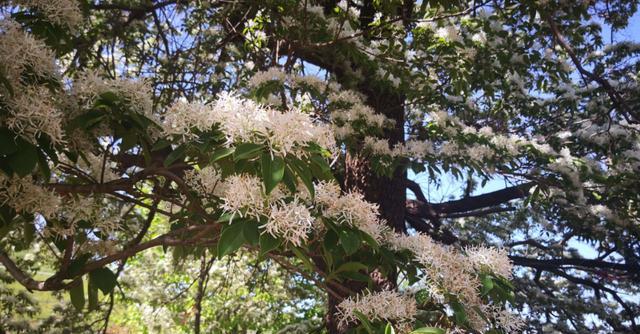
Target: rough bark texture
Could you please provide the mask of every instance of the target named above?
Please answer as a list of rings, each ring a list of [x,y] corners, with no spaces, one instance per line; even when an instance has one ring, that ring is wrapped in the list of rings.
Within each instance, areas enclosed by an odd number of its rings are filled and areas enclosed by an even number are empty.
[[[392,178],[377,175],[371,166],[371,157],[361,152],[349,152],[346,157],[343,189],[361,192],[368,201],[379,204],[381,217],[392,228],[399,232],[405,230],[406,170],[400,169],[395,171]],[[367,97],[367,104],[376,111],[395,121],[395,126],[385,131],[385,137],[393,145],[404,142],[404,100],[402,96],[391,93],[368,89],[368,87],[361,87],[361,92],[365,92]],[[341,302],[329,294],[328,299],[328,310],[326,320],[329,333],[334,334],[344,333],[345,329],[339,327],[335,315],[337,303]],[[377,286],[389,288],[395,286],[395,280],[381,277],[379,273],[373,272],[371,276]],[[363,288],[354,286],[353,290],[358,291]]]
[[[386,220],[389,225],[397,231],[403,231],[405,223],[406,179],[406,170],[400,169],[395,171],[392,178],[376,175],[371,166],[371,157],[360,153],[348,153],[346,158],[344,188],[350,190],[357,190],[364,194],[365,198],[369,201],[380,205],[380,211],[382,218]],[[385,136],[389,141],[391,145],[404,142],[404,100],[402,96],[390,93],[383,93],[376,91],[367,91],[367,102],[376,111],[395,121],[395,126],[385,131]]]

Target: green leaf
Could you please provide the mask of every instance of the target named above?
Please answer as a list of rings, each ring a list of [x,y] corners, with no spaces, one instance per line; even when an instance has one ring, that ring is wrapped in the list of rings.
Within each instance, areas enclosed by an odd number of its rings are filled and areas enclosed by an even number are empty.
[[[373,326],[369,320],[365,315],[358,311],[354,310],[354,313],[358,319],[365,328],[369,334],[374,334]]]
[[[170,146],[171,144],[171,142],[165,139],[159,139],[157,142],[152,145],[151,150],[153,152],[161,150]]]
[[[47,159],[45,155],[42,151],[39,150],[37,151],[38,155],[38,168],[41,174],[45,180],[49,180],[51,176],[51,172]]]
[[[482,294],[485,295],[491,291],[493,289],[494,285],[492,278],[488,275],[484,275],[481,277],[482,289]]]
[[[314,176],[320,180],[329,180],[333,179],[333,175],[331,171],[330,165],[327,163],[326,159],[319,155],[315,154],[311,155],[310,159],[312,163],[312,171]]]
[[[88,287],[88,310],[91,311],[98,309],[98,289],[93,281],[90,276],[89,278]]]
[[[457,301],[451,301],[450,305],[454,312],[454,318],[457,324],[465,324],[467,321],[467,315],[463,305]]]
[[[445,334],[445,330],[439,328],[433,327],[424,327],[420,328],[414,330],[409,334]]]
[[[336,272],[344,272],[342,271],[349,272],[357,272],[360,270],[366,270],[368,269],[367,265],[364,264],[359,262],[348,262],[339,266],[335,271]]]
[[[251,143],[244,143],[236,146],[233,160],[236,161],[242,160],[249,159],[259,156],[262,151],[264,147],[263,145]]]
[[[68,268],[66,277],[71,278],[75,276],[79,273],[90,258],[92,256],[88,253],[83,253],[71,261]]]
[[[295,254],[297,258],[301,260],[307,269],[311,271],[315,271],[315,267],[314,266],[309,259],[309,256],[305,255],[299,248],[292,248],[293,253]]]
[[[84,290],[84,284],[82,279],[80,279],[78,284],[76,284],[72,287],[69,290],[70,297],[72,305],[75,307],[76,311],[81,311],[83,308],[85,303]]]
[[[395,334],[395,331],[391,323],[387,322],[387,324],[385,328],[385,334]]]
[[[134,147],[137,143],[138,141],[138,134],[133,131],[129,130],[122,135],[122,140],[120,146],[120,148],[121,152],[125,152],[130,149]]]
[[[297,186],[295,176],[291,168],[285,165],[285,170],[284,174],[283,181],[288,190],[292,193],[296,193],[297,191]]]
[[[341,275],[339,276],[344,277],[351,280],[368,283],[371,282],[371,278],[367,275],[357,272],[343,272],[339,274]]]
[[[115,274],[111,270],[107,268],[99,268],[89,273],[90,280],[92,280],[97,288],[98,288],[105,294],[109,294],[117,284],[117,278]]]
[[[184,157],[186,150],[186,146],[184,145],[180,145],[169,154],[166,158],[163,164],[166,167],[168,167],[178,160]]]
[[[108,116],[103,110],[91,110],[84,114],[80,115],[69,121],[68,128],[71,130],[79,128],[86,129],[90,129],[95,126]]]
[[[270,153],[263,153],[261,158],[263,182],[264,182],[266,194],[268,194],[276,187],[279,182],[283,180],[285,170],[285,166],[284,161],[280,156],[274,156],[272,160]]]
[[[38,153],[36,147],[29,143],[23,140],[18,140],[18,151],[8,157],[9,161],[9,165],[19,176],[23,177],[30,174],[36,166],[38,161]]]
[[[12,207],[4,205],[0,206],[0,226],[7,226],[12,222],[14,217],[16,216],[16,212]]]
[[[222,258],[222,257],[235,251],[241,247],[245,241],[243,231],[244,227],[241,221],[237,221],[226,226],[223,230],[220,237],[217,248],[217,252],[218,258]]]
[[[292,170],[298,175],[308,190],[312,198],[315,194],[312,176],[308,166],[307,166],[300,160],[292,156],[290,160]]]
[[[341,230],[339,233],[339,237],[340,243],[342,247],[345,251],[348,256],[356,252],[360,247],[362,241],[358,232],[350,230]]]
[[[12,132],[5,128],[0,128],[0,155],[9,155],[14,153],[18,150],[18,146],[15,139],[17,137]]]
[[[250,221],[248,221],[243,223],[243,229],[242,231],[245,241],[252,245],[258,245],[259,241],[260,235],[258,228],[258,224],[255,224],[257,223]]]
[[[270,251],[275,249],[281,245],[281,240],[279,240],[273,237],[270,234],[266,233],[262,233],[259,238],[260,250],[260,254],[261,256],[269,252]]]
[[[23,228],[23,238],[26,245],[30,245],[34,238],[36,230],[33,222],[29,220],[25,220],[24,223]]]
[[[215,151],[211,158],[210,162],[214,162],[224,158],[234,153],[235,149],[236,148],[223,148],[219,150],[217,150]]]

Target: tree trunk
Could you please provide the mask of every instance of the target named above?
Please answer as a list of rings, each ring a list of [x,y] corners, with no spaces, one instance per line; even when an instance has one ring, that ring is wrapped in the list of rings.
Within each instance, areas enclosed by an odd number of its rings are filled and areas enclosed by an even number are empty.
[[[371,202],[379,204],[381,217],[390,227],[399,232],[405,230],[406,171],[403,167],[395,170],[392,178],[377,175],[371,167],[371,161],[372,157],[358,152],[347,153],[345,168],[344,188],[348,190],[356,190],[364,194],[365,199]],[[368,91],[363,89],[368,97],[367,104],[377,112],[396,122],[394,127],[386,130],[384,136],[389,142],[391,146],[404,142],[404,97],[390,92]]]
[[[392,178],[377,175],[370,165],[374,157],[364,154],[359,150],[347,153],[345,164],[344,182],[343,186],[345,190],[357,191],[363,194],[366,200],[379,205],[381,218],[385,220],[388,225],[396,231],[400,232],[405,230],[406,170],[402,168],[395,170]],[[365,93],[367,97],[367,104],[377,112],[395,121],[394,127],[385,131],[384,136],[392,146],[404,142],[404,97],[387,91],[382,91],[365,87],[360,87],[360,91]],[[329,333],[334,334],[344,333],[345,329],[339,327],[335,315],[339,301],[333,296],[329,294],[328,299],[326,322]],[[378,287],[395,287],[395,281],[393,277],[383,279],[375,271],[370,275]]]
[[[201,263],[198,280],[197,290],[194,302],[194,334],[200,334],[201,330],[201,323],[202,301],[204,296],[205,290],[206,282],[208,278],[208,269],[206,251],[204,251],[201,257]]]

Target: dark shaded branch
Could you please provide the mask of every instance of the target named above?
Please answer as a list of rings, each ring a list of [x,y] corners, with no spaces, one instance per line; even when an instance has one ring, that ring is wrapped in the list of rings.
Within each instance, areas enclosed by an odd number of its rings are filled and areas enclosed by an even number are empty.
[[[135,245],[118,252],[86,264],[83,268],[79,270],[74,277],[68,277],[75,280],[70,283],[64,283],[57,279],[53,279],[55,275],[44,281],[38,281],[23,272],[9,257],[4,250],[0,250],[0,261],[5,267],[11,276],[29,290],[50,291],[65,289],[73,285],[77,280],[81,276],[110,263],[128,258],[142,251],[153,247],[162,246],[168,246],[185,245],[200,242],[195,238],[187,238],[183,234],[199,232],[197,236],[204,236],[204,235],[218,232],[222,225],[217,224],[207,224],[205,225],[194,225],[175,230],[150,240],[146,242]]]
[[[633,265],[634,264],[619,263],[590,259],[571,258],[549,259],[537,259],[518,256],[509,256],[515,265],[517,265],[537,268],[540,269],[553,270],[565,266],[575,266],[590,269],[608,269],[622,271],[629,274],[636,275],[640,273],[640,267]]]
[[[494,207],[512,200],[526,197],[530,188],[534,186],[534,182],[530,182],[488,193],[476,196],[467,197],[462,199],[441,203],[431,203],[418,200],[407,200],[407,213],[411,216],[428,219],[436,219],[446,217],[452,214],[466,213],[487,208]],[[470,216],[473,214],[469,214],[465,216]]]

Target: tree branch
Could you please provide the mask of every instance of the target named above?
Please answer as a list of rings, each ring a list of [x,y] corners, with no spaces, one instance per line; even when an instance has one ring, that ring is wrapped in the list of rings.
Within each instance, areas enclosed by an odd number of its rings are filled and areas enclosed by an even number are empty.
[[[468,197],[457,200],[435,204],[418,200],[407,200],[407,213],[411,216],[428,219],[432,219],[445,218],[454,214],[469,213],[474,211],[496,206],[508,202],[512,200],[526,197],[530,188],[534,186],[533,182],[526,183],[481,195]],[[479,214],[486,214],[491,212],[478,211]],[[490,209],[500,213],[501,209]],[[471,216],[474,214],[468,214],[464,216]],[[415,188],[415,184],[410,186]],[[409,188],[411,190],[415,192],[413,189]]]

